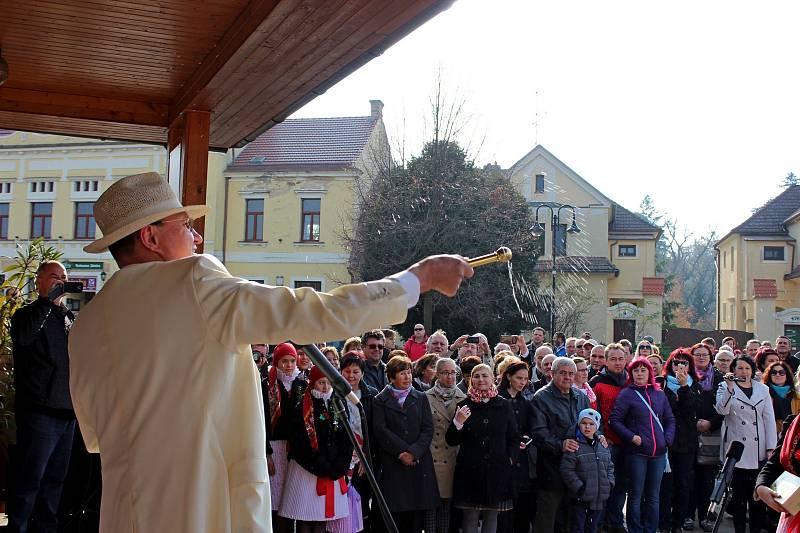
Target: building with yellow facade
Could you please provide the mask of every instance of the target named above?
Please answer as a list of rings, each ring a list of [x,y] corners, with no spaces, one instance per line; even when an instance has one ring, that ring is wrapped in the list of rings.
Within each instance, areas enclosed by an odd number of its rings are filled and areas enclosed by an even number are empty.
[[[795,348],[800,347],[800,260],[796,251],[797,242],[800,237],[800,186],[791,185],[718,241],[715,248],[718,280],[717,316],[718,328],[752,332],[757,339],[774,341],[777,335],[785,334],[790,337]]]
[[[359,201],[359,187],[367,186],[371,177],[390,155],[379,101],[372,101],[370,116],[287,120],[267,131],[243,149],[209,153],[207,204],[211,207],[206,219],[204,251],[222,259],[234,275],[267,283],[294,287],[312,286],[326,290],[350,280],[343,236],[351,227]],[[167,175],[167,152],[162,146],[0,130],[0,265],[16,255],[17,247],[41,236],[61,252],[70,278],[84,282],[86,295],[66,301],[75,311],[92,296],[116,269],[110,254],[86,254],[82,248],[100,235],[92,215],[93,203],[115,180],[131,174],[154,171]]]
[[[569,313],[571,309],[582,309],[580,316],[574,316],[573,333],[587,331],[603,343],[626,338],[634,342],[649,334],[660,343],[664,279],[656,276],[655,258],[656,242],[660,235],[660,229],[608,198],[542,146],[538,145],[510,168],[509,175],[513,184],[527,200],[543,227],[541,253],[538,260],[539,292],[549,296],[553,270],[552,220],[548,206],[556,210],[565,205],[574,206],[575,220],[580,233],[570,233],[573,209],[562,208],[556,235],[555,257],[556,298],[566,299],[563,312]]]

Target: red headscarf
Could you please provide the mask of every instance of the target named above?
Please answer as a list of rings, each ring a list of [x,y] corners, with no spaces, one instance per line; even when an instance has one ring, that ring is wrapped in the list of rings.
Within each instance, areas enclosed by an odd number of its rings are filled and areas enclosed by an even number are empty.
[[[318,448],[318,444],[314,421],[313,410],[312,390],[317,381],[325,376],[318,366],[311,367],[309,378],[309,384],[304,394],[302,410],[304,423],[306,428],[312,450],[316,451]]]
[[[280,387],[277,377],[277,363],[284,357],[288,356],[297,357],[297,353],[295,347],[289,343],[283,343],[276,346],[273,352],[273,363],[268,374],[268,397],[270,412],[270,422],[273,432],[281,414]]]

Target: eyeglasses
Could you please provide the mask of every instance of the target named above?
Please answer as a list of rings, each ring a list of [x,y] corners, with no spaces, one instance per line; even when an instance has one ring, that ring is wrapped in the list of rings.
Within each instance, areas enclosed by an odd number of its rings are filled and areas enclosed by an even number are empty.
[[[425,329],[420,327],[420,328],[415,327],[414,330],[415,331],[421,331]]]
[[[441,371],[437,373],[443,376],[452,376],[456,375],[456,371]]]
[[[687,366],[689,365],[688,361],[678,360],[676,360],[672,362],[673,366]]]
[[[786,374],[787,373],[783,370],[773,370],[771,374],[774,376],[785,376]]]
[[[185,220],[178,219],[168,220],[163,220],[152,223],[154,225],[158,225],[177,222],[181,223],[186,229],[190,231],[190,232],[194,230],[193,225],[195,220],[190,218]]]
[[[384,345],[378,344],[368,344],[367,347],[371,349],[381,349],[381,351],[384,347]]]

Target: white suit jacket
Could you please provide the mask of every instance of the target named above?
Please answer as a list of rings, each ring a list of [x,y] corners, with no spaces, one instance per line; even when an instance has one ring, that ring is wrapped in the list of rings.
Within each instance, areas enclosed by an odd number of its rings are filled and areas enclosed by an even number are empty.
[[[759,469],[761,462],[767,459],[767,450],[774,449],[777,443],[777,434],[773,406],[768,386],[754,381],[752,385],[752,394],[750,398],[735,384],[733,393],[728,391],[726,382],[722,381],[717,390],[715,407],[718,413],[725,416],[722,427],[721,460],[724,461],[729,443],[735,440],[743,443],[745,447],[742,457],[736,464],[736,468],[751,469]]]
[[[103,485],[100,525],[101,532],[191,533],[271,532],[269,483],[266,464],[264,415],[259,376],[251,355],[250,343],[276,343],[290,339],[302,344],[348,337],[382,325],[403,322],[407,309],[407,294],[398,281],[389,279],[337,288],[327,294],[263,285],[232,277],[217,259],[204,254],[181,260],[130,265],[117,272],[80,314],[71,331],[69,343],[71,393],[77,417],[88,451],[101,454]]]

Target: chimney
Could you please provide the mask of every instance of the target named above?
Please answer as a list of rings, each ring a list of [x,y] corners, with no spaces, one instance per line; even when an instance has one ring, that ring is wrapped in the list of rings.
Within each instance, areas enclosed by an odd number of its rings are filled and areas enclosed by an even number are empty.
[[[382,112],[384,105],[381,100],[370,100],[371,108],[371,117],[374,119],[378,119],[382,117]]]

